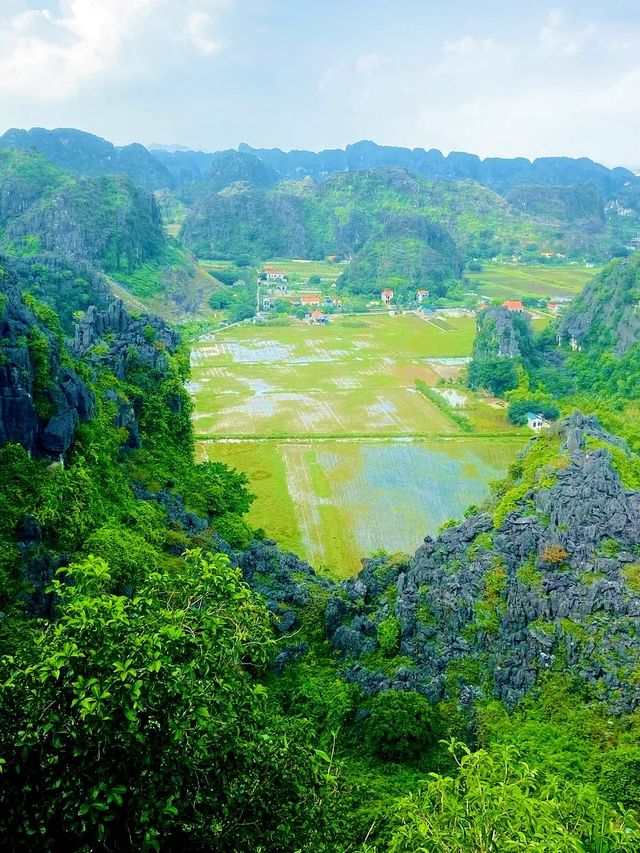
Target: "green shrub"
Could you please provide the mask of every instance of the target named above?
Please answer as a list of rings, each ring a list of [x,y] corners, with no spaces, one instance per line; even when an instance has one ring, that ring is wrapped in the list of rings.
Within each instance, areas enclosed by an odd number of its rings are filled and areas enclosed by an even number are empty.
[[[416,379],[415,384],[418,391],[433,404],[465,433],[472,433],[476,430],[474,426],[467,416],[455,410],[443,396],[432,388],[422,380]]]
[[[403,692],[391,690],[381,692],[370,701],[369,714],[364,722],[363,731],[365,745],[374,754],[391,761],[414,760],[418,758],[433,744],[437,737],[436,731],[437,713],[432,704],[422,695],[409,691]]]
[[[474,853],[531,852],[576,853],[580,851],[607,851],[619,853],[633,853],[640,847],[640,827],[632,815],[621,816],[588,785],[572,784],[552,775],[538,772],[520,760],[514,747],[497,747],[490,753],[483,750],[474,753],[463,744],[451,745],[460,769],[456,776],[433,775],[422,789],[398,801],[390,840],[385,849],[391,853],[414,853],[421,850],[430,853]]]
[[[378,624],[377,629],[377,640],[381,650],[386,657],[392,657],[396,655],[399,649],[400,639],[400,624],[397,618],[392,615]]]

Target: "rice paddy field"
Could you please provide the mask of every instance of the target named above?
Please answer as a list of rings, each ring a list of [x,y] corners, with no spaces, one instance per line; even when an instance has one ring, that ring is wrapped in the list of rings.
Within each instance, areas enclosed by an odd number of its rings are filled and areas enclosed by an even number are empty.
[[[247,474],[256,497],[248,520],[280,544],[339,577],[356,573],[362,557],[384,547],[388,551],[412,552],[426,534],[434,534],[440,525],[486,495],[489,481],[502,475],[528,437],[528,430],[511,427],[500,404],[452,384],[438,388],[450,405],[467,416],[476,428],[473,434],[464,434],[447,413],[415,390],[416,378],[436,387],[440,379],[455,380],[470,356],[475,330],[475,317],[464,315],[432,315],[426,320],[414,315],[338,316],[325,327],[293,320],[289,326],[242,325],[219,331],[193,346],[191,390],[195,404],[194,418],[198,458],[220,460]]]
[[[564,297],[570,299],[578,293],[593,276],[599,272],[598,268],[588,268],[583,265],[573,264],[561,266],[547,265],[484,264],[481,272],[466,272],[466,277],[475,284],[480,294],[488,298],[524,298],[528,297],[556,299]]]

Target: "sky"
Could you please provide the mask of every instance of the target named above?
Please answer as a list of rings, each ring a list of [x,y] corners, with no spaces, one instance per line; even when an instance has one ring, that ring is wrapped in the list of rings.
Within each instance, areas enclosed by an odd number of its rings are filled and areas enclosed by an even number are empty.
[[[587,156],[609,165],[640,165],[640,0],[568,0],[548,3],[513,0],[239,0],[0,0],[0,133],[10,127],[79,127],[123,145],[130,142],[179,144],[204,151],[235,147],[242,141],[257,147],[324,149],[368,138],[382,144],[475,152],[481,156]]]

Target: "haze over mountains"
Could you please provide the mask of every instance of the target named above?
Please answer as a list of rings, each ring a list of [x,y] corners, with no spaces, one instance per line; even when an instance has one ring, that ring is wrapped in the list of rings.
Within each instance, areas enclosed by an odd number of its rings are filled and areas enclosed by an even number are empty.
[[[624,167],[610,169],[586,158],[482,159],[472,154],[380,146],[366,140],[340,149],[317,152],[255,149],[247,145],[219,152],[157,149],[151,151],[138,143],[122,147],[78,129],[10,129],[0,139],[2,175],[14,192],[4,199],[3,240],[5,248],[22,254],[55,253],[93,263],[97,257],[128,286],[135,284],[128,277],[144,263],[148,274],[136,295],[166,291],[166,281],[175,279],[174,296],[185,308],[207,299],[208,288],[200,286],[195,266],[173,254],[170,264],[159,214],[179,247],[201,258],[261,263],[274,257],[316,259],[334,256],[350,263],[339,283],[347,293],[375,297],[384,286],[408,296],[425,284],[437,299],[462,298],[465,264],[478,260],[514,256],[533,262],[566,259],[597,264],[634,250],[640,233],[640,178]],[[109,210],[131,221],[125,237],[109,238]],[[78,200],[91,197],[97,202],[84,223],[78,220]]]
[[[626,185],[640,182],[632,171],[622,166],[610,169],[587,158],[547,157],[531,161],[524,158],[487,158],[482,160],[474,154],[453,151],[446,156],[436,149],[406,148],[379,145],[370,141],[360,141],[341,149],[319,151],[282,151],[278,149],[258,149],[241,142],[233,159],[230,152],[202,152],[170,146],[150,150],[137,143],[120,147],[92,134],[74,129],[33,129],[9,129],[0,139],[0,146],[36,150],[63,168],[94,174],[109,174],[117,170],[154,189],[172,187],[204,175],[225,154],[237,170],[242,162],[247,170],[258,160],[269,170],[262,173],[265,180],[268,174],[272,181],[309,176],[321,181],[335,171],[358,171],[387,166],[404,168],[431,179],[474,180],[500,192],[522,183],[565,186],[577,183],[593,183],[607,199]]]

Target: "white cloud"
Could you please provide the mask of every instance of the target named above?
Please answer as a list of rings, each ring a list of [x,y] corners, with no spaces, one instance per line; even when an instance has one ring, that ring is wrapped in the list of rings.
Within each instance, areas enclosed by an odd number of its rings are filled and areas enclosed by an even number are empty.
[[[187,17],[187,31],[194,45],[199,52],[206,56],[210,55],[217,51],[220,47],[219,43],[210,36],[212,21],[210,15],[204,12],[199,11],[191,13]]]
[[[37,10],[26,10],[24,0],[19,9],[8,15],[0,13],[0,94],[38,101],[65,100],[72,96],[86,84],[100,77],[117,77],[127,73],[151,73],[153,68],[145,67],[146,52],[156,63],[165,62],[173,55],[177,43],[182,42],[185,51],[196,49],[202,56],[210,56],[222,47],[216,36],[216,12],[230,5],[229,0],[215,0],[205,4],[189,0],[61,0],[56,8],[49,0],[48,7]]]
[[[584,51],[598,37],[598,29],[593,23],[580,27],[572,27],[570,19],[561,9],[550,10],[547,20],[540,33],[540,42],[550,53],[556,56],[573,57]]]
[[[335,63],[325,71],[318,92],[344,118],[344,131],[354,138],[377,138],[390,144],[470,151],[485,156],[541,156],[559,154],[591,156],[609,163],[639,160],[636,141],[640,136],[640,113],[637,109],[637,94],[640,90],[640,26],[620,26],[605,17],[597,21],[571,18],[558,9],[542,18],[540,26],[521,30],[517,35],[494,27],[490,35],[474,30],[457,35],[452,30],[439,46],[426,47],[422,56],[391,55],[382,68],[365,56]],[[365,78],[359,71],[369,70]]]

